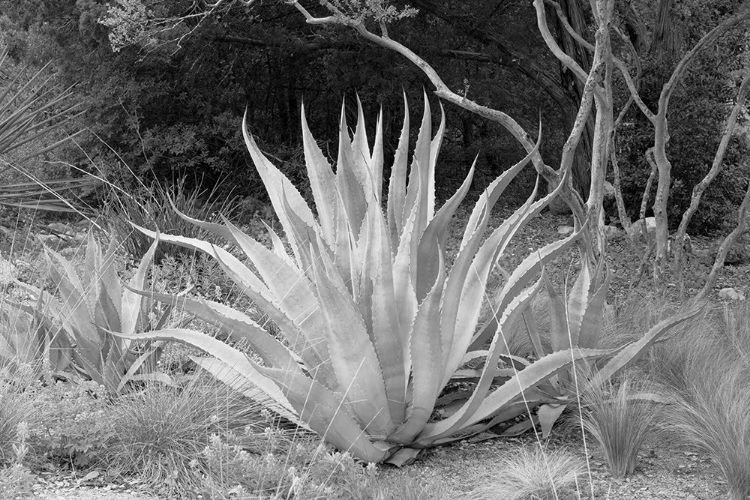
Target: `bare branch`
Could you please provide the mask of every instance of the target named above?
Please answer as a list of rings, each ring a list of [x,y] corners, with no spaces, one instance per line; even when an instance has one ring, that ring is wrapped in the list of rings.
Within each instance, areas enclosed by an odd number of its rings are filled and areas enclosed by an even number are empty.
[[[717,280],[718,272],[722,269],[727,253],[737,240],[744,232],[746,228],[748,207],[750,204],[750,181],[742,202],[738,210],[738,220],[737,225],[733,231],[724,239],[720,246],[714,263],[704,286],[695,299],[696,301],[701,300],[706,298],[713,288]]]
[[[708,172],[700,182],[694,186],[689,207],[684,213],[674,239],[675,246],[674,263],[678,277],[681,276],[682,269],[683,247],[687,227],[698,208],[704,192],[715,179],[722,169],[724,156],[735,127],[738,116],[743,109],[748,89],[750,85],[750,70],[745,75],[738,91],[736,101],[727,120],[726,126],[712,164]]]
[[[570,24],[559,3],[554,0],[543,0],[554,8],[560,21],[570,36],[575,40],[583,47],[592,52],[595,50],[594,45],[584,39]]]
[[[534,4],[537,14],[537,24],[541,34],[546,44],[556,58],[567,68],[574,73],[579,80],[583,83],[587,82],[588,73],[569,55],[561,49],[552,35],[547,24],[544,5],[544,0],[534,0]]]

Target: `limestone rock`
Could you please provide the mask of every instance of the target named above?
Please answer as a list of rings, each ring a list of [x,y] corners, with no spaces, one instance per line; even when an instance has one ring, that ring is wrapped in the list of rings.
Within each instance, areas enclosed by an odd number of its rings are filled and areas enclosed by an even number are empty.
[[[720,299],[727,301],[745,301],[745,296],[743,292],[731,287],[729,288],[724,288],[719,291],[719,295]]]
[[[558,234],[565,235],[569,235],[573,233],[574,231],[574,227],[566,225],[563,225],[558,227],[557,232],[558,230]]]

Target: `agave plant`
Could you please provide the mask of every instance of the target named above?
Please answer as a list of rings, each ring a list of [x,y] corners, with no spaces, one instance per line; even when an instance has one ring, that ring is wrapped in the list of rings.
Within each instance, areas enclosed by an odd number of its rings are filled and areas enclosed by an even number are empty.
[[[45,248],[51,276],[59,298],[34,286],[17,282],[24,288],[36,295],[39,304],[32,310],[21,304],[14,304],[49,325],[58,324],[64,338],[55,335],[62,342],[72,341],[72,367],[101,385],[111,394],[119,393],[129,380],[155,380],[171,383],[167,374],[155,373],[156,361],[162,350],[161,343],[148,340],[136,350],[132,340],[114,336],[113,332],[133,335],[146,330],[163,328],[172,310],[170,305],[160,310],[157,303],[128,289],[123,290],[113,264],[116,244],[113,239],[104,255],[92,233],[88,233],[83,272],[80,277],[73,264],[55,251]],[[158,237],[139,264],[129,283],[130,287],[143,288],[158,242]]]
[[[439,210],[435,210],[435,166],[445,124],[444,115],[433,139],[430,108],[427,101],[410,169],[407,164],[409,122],[407,109],[390,177],[387,197],[383,193],[382,116],[378,123],[373,149],[369,148],[361,106],[356,130],[351,138],[342,111],[337,168],[335,174],[312,137],[302,112],[303,147],[315,206],[315,214],[294,186],[262,153],[243,123],[246,143],[280,221],[292,254],[287,253],[281,237],[269,228],[273,248],[267,248],[225,220],[223,225],[186,219],[228,240],[244,258],[198,239],[164,235],[161,240],[212,254],[244,293],[276,324],[282,338],[273,337],[246,315],[220,303],[147,292],[143,293],[181,308],[216,325],[233,337],[246,339],[261,361],[201,332],[184,329],[168,329],[142,334],[139,338],[184,340],[212,356],[194,360],[220,379],[295,422],[317,432],[335,446],[369,462],[406,463],[425,448],[468,436],[520,415],[541,404],[561,402],[536,387],[576,361],[612,355],[612,350],[573,348],[552,352],[533,363],[501,353],[502,330],[522,312],[540,285],[529,286],[545,264],[567,250],[581,236],[579,232],[534,252],[508,277],[496,308],[498,324],[487,350],[467,352],[475,336],[488,276],[512,236],[551,201],[557,191],[535,202],[536,188],[524,205],[485,238],[492,207],[512,179],[529,162],[529,155],[490,184],[476,203],[467,224],[458,253],[448,270],[446,248],[449,222],[471,185],[474,166],[457,192]],[[431,420],[441,393],[464,362],[482,357],[484,365],[468,398],[442,411],[443,420]]]
[[[36,368],[47,367],[52,373],[63,372],[70,364],[72,351],[70,343],[61,327],[57,326],[43,313],[44,306],[40,296],[35,305],[3,301],[0,313],[0,366],[14,371],[22,365],[27,365]]]

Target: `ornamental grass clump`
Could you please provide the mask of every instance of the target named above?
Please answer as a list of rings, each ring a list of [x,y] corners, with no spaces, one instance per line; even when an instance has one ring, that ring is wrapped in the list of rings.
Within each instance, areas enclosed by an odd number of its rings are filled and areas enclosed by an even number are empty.
[[[620,478],[633,474],[637,463],[637,455],[645,440],[654,429],[655,419],[660,408],[655,406],[664,400],[653,393],[653,384],[635,382],[632,378],[625,377],[616,385],[610,382],[604,384],[584,386],[581,396],[581,408],[580,421],[584,430],[592,436],[600,445],[613,477]]]
[[[103,454],[103,459],[113,473],[137,477],[144,483],[165,494],[183,497],[201,490],[205,477],[211,473],[205,451],[214,435],[220,438],[232,432],[253,437],[262,432],[264,420],[259,407],[224,385],[202,376],[181,389],[160,384],[150,384],[144,390],[120,396],[108,413],[113,434]],[[243,444],[252,449],[262,439],[258,438],[251,443],[246,440]]]
[[[164,235],[160,239],[212,255],[242,292],[274,323],[279,335],[271,335],[244,313],[218,302],[151,292],[140,293],[175,306],[216,326],[233,339],[244,339],[258,357],[254,358],[202,332],[175,328],[141,334],[140,339],[167,339],[188,342],[211,356],[195,358],[196,363],[224,382],[304,428],[313,430],[338,449],[366,462],[408,463],[424,448],[458,440],[524,414],[545,403],[566,404],[569,398],[535,389],[574,363],[615,355],[612,349],[583,348],[571,343],[532,362],[505,354],[501,332],[519,317],[544,283],[534,282],[543,266],[571,248],[581,236],[581,231],[533,252],[509,275],[494,305],[496,326],[477,330],[489,274],[513,235],[557,195],[557,190],[535,202],[536,189],[523,206],[486,236],[491,210],[506,187],[531,159],[529,155],[495,179],[479,197],[464,230],[460,248],[450,268],[446,264],[446,244],[449,223],[472,183],[474,167],[456,193],[438,210],[435,205],[435,165],[445,126],[444,116],[433,138],[430,108],[427,102],[410,169],[408,163],[409,122],[407,113],[385,193],[382,117],[378,122],[373,149],[368,143],[362,110],[352,137],[342,112],[337,168],[334,172],[312,136],[302,113],[303,145],[315,210],[309,207],[293,184],[265,157],[243,125],[246,143],[284,232],[286,243],[270,228],[270,249],[225,220],[223,225],[184,218],[230,242],[229,250],[195,238]],[[440,395],[463,364],[479,358],[484,362],[469,390],[441,411],[442,420],[431,420]],[[692,309],[620,351],[602,368],[601,377],[609,378],[665,331],[695,314]]]
[[[497,471],[484,485],[472,491],[468,498],[475,500],[557,500],[580,498],[575,495],[579,488],[579,479],[586,485],[586,466],[585,461],[562,449],[549,450],[536,445],[532,448],[522,447],[512,451],[500,460]]]

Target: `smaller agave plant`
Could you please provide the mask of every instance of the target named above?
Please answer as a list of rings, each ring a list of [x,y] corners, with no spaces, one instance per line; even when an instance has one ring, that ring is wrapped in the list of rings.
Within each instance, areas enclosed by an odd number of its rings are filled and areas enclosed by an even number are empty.
[[[148,340],[136,351],[133,340],[115,336],[113,332],[131,335],[144,331],[163,328],[172,310],[171,305],[161,308],[151,299],[122,288],[114,264],[116,241],[112,240],[104,255],[93,234],[89,231],[82,272],[80,276],[71,262],[55,251],[45,248],[51,276],[56,288],[56,296],[29,284],[16,282],[37,297],[36,307],[18,303],[10,303],[11,306],[31,316],[44,329],[36,328],[36,336],[42,331],[55,333],[47,336],[47,342],[53,342],[55,361],[60,356],[67,362],[60,369],[65,368],[68,363],[80,373],[101,385],[111,394],[118,394],[129,380],[155,380],[171,384],[170,378],[165,374],[155,372],[156,361],[161,352],[161,343]],[[158,236],[139,264],[129,283],[129,287],[144,288],[148,271],[158,244]]]
[[[407,463],[423,449],[466,437],[530,412],[541,404],[562,404],[568,400],[537,389],[574,363],[614,355],[614,350],[584,348],[571,344],[532,362],[502,353],[503,332],[525,309],[543,283],[532,284],[544,265],[573,246],[581,232],[533,252],[508,277],[496,305],[495,328],[476,331],[489,273],[515,233],[550,202],[556,191],[535,202],[536,188],[522,207],[486,236],[491,209],[515,175],[529,162],[530,155],[506,171],[488,186],[477,201],[465,227],[459,251],[449,267],[446,249],[449,222],[471,186],[474,166],[459,189],[438,211],[435,206],[435,167],[445,125],[444,115],[433,139],[430,107],[425,97],[425,109],[410,168],[407,163],[409,127],[407,110],[386,193],[383,189],[383,148],[382,117],[378,122],[373,149],[368,144],[362,109],[352,138],[342,111],[337,167],[335,173],[313,139],[302,112],[303,146],[316,211],[309,207],[293,184],[264,156],[243,124],[246,143],[281,223],[291,252],[290,256],[281,237],[269,228],[270,249],[225,220],[223,225],[184,218],[226,239],[242,257],[198,239],[163,234],[162,240],[211,254],[236,284],[277,326],[281,338],[269,334],[246,314],[218,302],[149,292],[140,292],[183,309],[216,326],[235,339],[245,339],[258,357],[252,357],[202,332],[185,329],[167,329],[140,334],[137,338],[180,340],[202,349],[211,357],[195,358],[196,363],[228,384],[302,426],[315,431],[334,446],[367,462]],[[459,368],[478,357],[484,364],[466,397],[439,399]],[[663,327],[667,329],[690,317],[683,316]],[[486,330],[488,345],[478,341]],[[608,369],[618,371],[619,362]]]

